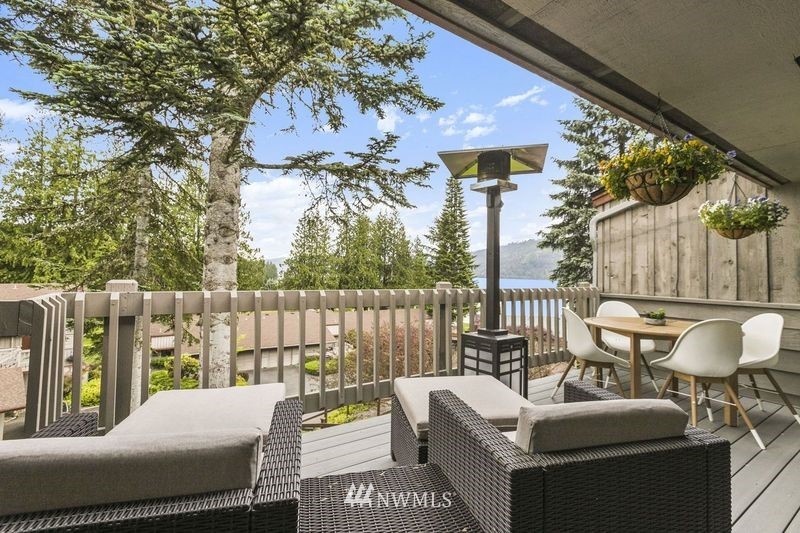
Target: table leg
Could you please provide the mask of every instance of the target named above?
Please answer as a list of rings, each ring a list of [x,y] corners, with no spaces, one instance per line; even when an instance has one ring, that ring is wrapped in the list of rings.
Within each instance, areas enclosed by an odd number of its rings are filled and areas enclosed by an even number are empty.
[[[738,412],[736,406],[734,405],[734,398],[726,391],[725,399],[727,403],[724,406],[724,420],[726,425],[733,427],[738,427]],[[731,390],[738,395],[738,374],[734,374],[733,376],[726,378],[726,382],[730,385]]]
[[[594,326],[592,326],[592,331],[595,343],[597,347],[603,348],[602,333],[602,329],[598,327]]]
[[[630,348],[629,352],[630,358],[631,385],[630,392],[630,399],[641,398],[641,338],[636,334],[630,334]]]

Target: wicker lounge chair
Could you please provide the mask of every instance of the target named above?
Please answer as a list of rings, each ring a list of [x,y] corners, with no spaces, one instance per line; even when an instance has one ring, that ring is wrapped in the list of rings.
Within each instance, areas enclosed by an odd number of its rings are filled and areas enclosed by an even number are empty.
[[[700,429],[688,428],[683,437],[536,454],[525,453],[450,391],[443,390],[430,393],[429,464],[303,480],[300,516],[301,532],[402,531],[622,531],[729,531],[731,527],[730,472],[730,443]],[[375,493],[418,491],[448,492],[453,502],[449,507],[432,508],[428,506],[393,507],[367,506],[345,502],[345,497],[362,484],[375,488],[371,501],[376,502]],[[584,382],[568,381],[565,385],[566,402],[621,398]]]
[[[297,531],[300,482],[301,432],[302,404],[297,400],[283,400],[276,404],[269,431],[264,443],[264,455],[256,488],[221,491],[212,493],[102,505],[0,517],[0,530],[14,532],[45,531],[164,531],[178,532],[223,531],[248,531],[293,532]],[[97,435],[97,414],[83,413],[78,415],[66,415],[32,437],[72,437]]]

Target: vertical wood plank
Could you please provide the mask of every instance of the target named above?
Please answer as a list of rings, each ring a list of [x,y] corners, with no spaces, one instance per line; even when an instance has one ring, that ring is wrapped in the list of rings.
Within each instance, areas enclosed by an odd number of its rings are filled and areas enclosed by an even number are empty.
[[[364,307],[363,292],[360,290],[356,290],[356,335],[357,339],[356,354],[356,369],[357,401],[362,402],[364,398],[363,395],[363,362],[364,358],[363,343],[363,317]]]
[[[396,294],[394,290],[390,290],[389,293],[389,383],[390,395],[394,393],[393,386],[395,375],[396,345]]]
[[[183,323],[183,292],[174,292],[174,326],[173,373],[173,389],[177,390],[181,388],[182,363],[181,359],[182,351]]]
[[[737,245],[735,240],[723,238],[714,231],[707,231],[707,270],[708,280],[707,284],[708,298],[716,299],[737,300]],[[707,184],[707,195],[709,200],[719,200],[728,198],[731,190],[734,185],[734,173],[726,172],[718,179]]]
[[[338,335],[337,339],[338,357],[338,384],[339,404],[345,404],[345,358],[346,352],[345,343],[346,307],[346,294],[341,289],[338,293]]]
[[[379,385],[380,377],[381,349],[380,324],[380,293],[376,289],[373,293],[373,325],[372,329],[373,343],[373,398],[376,399],[380,397],[380,389]]]
[[[556,289],[553,291],[552,310],[552,320],[554,331],[554,345],[552,350],[554,361],[559,362],[561,357],[560,346],[561,342],[560,341],[560,316],[559,308],[562,298],[562,289]]]
[[[771,232],[768,238],[768,244],[770,267],[770,301],[779,302],[800,302],[800,283],[798,283],[798,273],[800,273],[800,240],[797,234],[797,230],[800,226],[800,183],[790,183],[769,191],[771,199],[778,200],[789,208],[789,215],[781,227]]]
[[[319,406],[323,409],[327,407],[326,402],[326,389],[327,337],[327,321],[326,317],[327,307],[327,297],[325,291],[319,291],[319,364]],[[304,367],[301,367],[299,372],[304,373]]]
[[[469,331],[471,332],[475,331],[476,327],[476,294],[474,290],[470,289],[468,292],[468,303],[469,307],[468,311],[469,317]]]
[[[151,348],[152,301],[152,293],[146,291],[142,296],[143,308],[141,322],[140,320],[142,330],[141,337],[141,369],[140,392],[141,403],[144,403],[149,397],[150,370]]]
[[[100,385],[106,387],[104,414],[102,422],[106,433],[115,426],[116,397],[118,335],[120,298],[119,293],[115,292],[110,295],[109,325],[108,338],[108,342],[105,366],[102,373],[103,383]]]
[[[486,319],[487,315],[486,310],[486,291],[481,289],[479,294],[480,298],[480,328],[486,328]]]
[[[524,289],[518,289],[519,299],[519,310],[520,318],[519,317],[520,324],[520,329],[517,333],[523,336],[527,336],[527,324],[526,309],[527,297],[528,291]]]
[[[457,289],[456,294],[456,351],[455,355],[456,361],[456,372],[460,375],[462,371],[461,364],[462,336],[464,328],[463,319],[464,321],[464,293],[462,289]]]
[[[436,288],[433,292],[433,311],[432,315],[433,329],[432,337],[433,347],[432,351],[433,367],[434,376],[439,376],[440,370],[440,333],[443,326],[440,315],[440,290]]]
[[[706,270],[707,253],[703,253],[707,248],[707,230],[700,220],[698,214],[699,207],[706,199],[706,193],[705,184],[697,184],[687,196],[677,202],[679,234],[678,239],[678,297],[701,298],[707,297]]]
[[[738,299],[745,301],[757,301],[764,302],[768,301],[769,291],[769,272],[767,242],[767,237],[765,233],[757,233],[751,236],[737,241],[738,279]],[[737,181],[747,197],[765,194],[764,188],[742,177],[736,177]]]
[[[203,294],[202,336],[202,388],[206,389],[209,388],[210,372],[210,333],[211,311],[211,292],[204,289]]]
[[[537,353],[539,360],[539,366],[543,365],[547,362],[544,333],[544,302],[546,294],[546,289],[536,289],[537,307],[538,313],[537,317],[538,335],[537,343],[538,347]]]
[[[253,383],[257,385],[261,383],[261,378],[263,363],[262,338],[262,295],[261,291],[254,291],[254,311],[253,315],[254,331],[254,347],[253,345],[254,360]]]
[[[657,296],[678,296],[678,224],[677,207],[674,203],[664,206],[659,206],[654,209],[654,216],[655,224],[654,237],[658,252],[655,257],[655,292]]]
[[[507,295],[508,291],[501,288],[500,293],[500,321],[502,329],[508,329],[508,322]]]
[[[452,300],[453,294],[451,289],[445,289],[444,295],[445,299],[444,323],[441,325],[445,329],[445,333],[442,337],[445,343],[444,352],[446,355],[446,370],[448,375],[452,375],[453,371],[452,356]]]
[[[84,309],[85,299],[85,293],[82,291],[76,293],[74,302],[73,339],[72,389],[71,408],[71,413],[79,413],[81,408],[82,369],[83,355],[83,341],[85,325]]]
[[[285,294],[282,290],[278,291],[277,302],[277,379],[279,383],[283,383],[284,381],[285,356],[284,352],[285,340],[284,332],[285,330]]]
[[[405,377],[411,377],[411,357],[412,353],[411,338],[412,325],[411,320],[411,311],[412,301],[411,292],[408,290],[404,290],[404,373]]]
[[[306,313],[307,297],[305,291],[299,291],[298,314],[299,314],[298,327],[298,351],[299,355],[298,368],[298,395],[301,402],[305,403],[305,377],[306,349]]]
[[[25,433],[30,436],[44,426],[44,394],[47,342],[47,309],[37,300],[22,302],[31,308],[31,341],[26,399]]]
[[[425,292],[422,290],[418,290],[418,307],[419,319],[418,352],[419,366],[418,368],[420,376],[424,376],[425,372],[424,358],[425,352],[425,339],[426,327],[425,323],[426,319],[425,302]]]
[[[230,294],[230,314],[229,318],[230,326],[229,357],[229,385],[232,387],[236,386],[237,370],[238,340],[238,292],[234,289]]]

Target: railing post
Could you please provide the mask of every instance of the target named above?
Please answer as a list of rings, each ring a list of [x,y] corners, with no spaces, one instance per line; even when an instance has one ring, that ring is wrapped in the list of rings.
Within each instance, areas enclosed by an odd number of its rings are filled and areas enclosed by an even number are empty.
[[[123,420],[130,414],[133,394],[139,395],[140,385],[134,382],[134,373],[137,377],[141,375],[141,353],[135,349],[136,325],[136,316],[119,316],[116,326],[110,323],[111,317],[104,319],[103,351],[102,372],[104,385],[109,383],[112,378],[116,382],[109,392],[116,393],[112,403],[114,407],[114,424]],[[111,293],[129,293],[138,291],[138,282],[134,280],[111,280],[106,283],[105,291]],[[109,360],[109,353],[116,353],[116,376],[107,375],[107,371],[114,368],[114,362]],[[116,337],[116,350],[109,350],[112,337]],[[101,411],[109,400],[107,394],[101,394],[102,399],[107,401],[101,403]],[[121,312],[125,302],[121,297],[119,302]],[[110,335],[111,330],[116,327],[116,335]],[[106,416],[105,421],[111,421],[110,417]],[[136,393],[132,392],[135,385]],[[106,426],[106,430],[112,429]]]
[[[445,299],[435,297],[434,301],[438,303],[438,309],[434,309],[434,313],[438,313],[438,320],[434,320],[434,324],[438,327],[438,331],[434,331],[434,338],[439,340],[436,343],[438,349],[436,354],[434,354],[438,361],[438,367],[439,372],[448,368],[448,351],[450,343],[450,318],[447,314],[446,310]],[[443,295],[448,290],[452,289],[452,284],[449,282],[436,282],[436,289],[438,295],[441,291]]]

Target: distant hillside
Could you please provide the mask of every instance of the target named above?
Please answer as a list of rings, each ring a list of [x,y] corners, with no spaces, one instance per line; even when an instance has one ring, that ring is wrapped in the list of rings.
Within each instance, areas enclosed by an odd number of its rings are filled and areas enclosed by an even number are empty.
[[[561,258],[561,254],[552,250],[538,248],[538,240],[532,239],[508,244],[500,247],[501,278],[530,279],[548,279],[551,271],[555,266],[557,261]],[[475,277],[486,277],[485,260],[485,250],[480,250],[473,253],[476,262]]]

